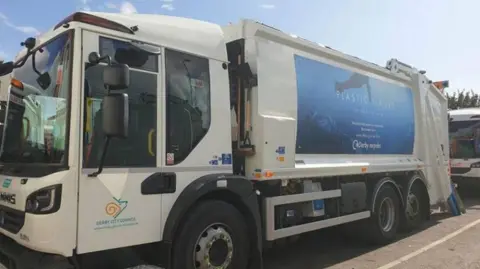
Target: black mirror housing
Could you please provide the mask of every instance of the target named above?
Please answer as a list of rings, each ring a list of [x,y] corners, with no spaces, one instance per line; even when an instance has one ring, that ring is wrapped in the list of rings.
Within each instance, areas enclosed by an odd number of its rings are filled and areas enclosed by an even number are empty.
[[[98,52],[92,52],[88,55],[88,59],[89,63],[96,65],[101,61],[101,57]]]
[[[51,84],[51,78],[48,72],[44,72],[46,73],[41,74],[36,80],[39,86],[44,90],[48,89]]]
[[[130,74],[128,65],[124,64],[112,64],[104,68],[103,75],[103,81],[105,85],[110,90],[120,90],[128,88],[130,81],[129,76]]]
[[[129,110],[128,95],[125,93],[111,93],[103,97],[103,130],[106,136],[109,137],[126,138],[128,137],[129,123]]]
[[[117,63],[126,64],[129,66],[136,67],[140,67],[144,65],[148,60],[148,54],[146,51],[132,48],[124,49],[125,48],[120,48],[116,50],[116,52],[114,58]]]
[[[0,63],[0,76],[8,75],[9,74],[13,71],[14,67],[14,63],[12,62],[6,62],[4,63]]]

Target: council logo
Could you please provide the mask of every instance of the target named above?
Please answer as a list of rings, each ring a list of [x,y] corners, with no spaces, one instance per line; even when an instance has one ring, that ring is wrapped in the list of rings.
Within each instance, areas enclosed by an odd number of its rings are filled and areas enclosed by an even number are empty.
[[[112,202],[108,203],[105,207],[105,211],[107,215],[112,217],[115,219],[120,216],[123,211],[127,208],[128,202],[129,201],[113,198],[114,200],[114,202]]]

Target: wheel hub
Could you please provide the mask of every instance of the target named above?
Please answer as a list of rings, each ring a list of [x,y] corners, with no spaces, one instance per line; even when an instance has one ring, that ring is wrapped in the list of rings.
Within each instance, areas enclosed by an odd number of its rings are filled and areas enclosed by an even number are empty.
[[[409,218],[412,219],[416,217],[419,213],[420,209],[419,206],[419,202],[417,196],[411,193],[407,196],[407,209],[406,211]]]
[[[395,208],[394,203],[392,199],[388,197],[385,197],[380,204],[379,213],[379,222],[380,226],[384,232],[387,232],[391,230],[394,225],[395,219]]]
[[[196,248],[194,254],[195,268],[200,269],[226,269],[230,265],[233,254],[233,243],[230,235],[227,230],[219,225],[212,225],[203,232],[197,240]]]

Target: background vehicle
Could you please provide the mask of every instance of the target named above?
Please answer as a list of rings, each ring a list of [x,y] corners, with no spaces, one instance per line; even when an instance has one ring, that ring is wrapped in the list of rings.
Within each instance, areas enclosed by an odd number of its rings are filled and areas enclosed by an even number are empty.
[[[168,268],[261,268],[263,243],[331,226],[348,223],[361,230],[371,242],[383,244],[393,240],[399,228],[414,229],[430,216],[430,206],[445,203],[450,193],[448,165],[447,99],[429,81],[422,72],[393,59],[383,68],[249,20],[225,27],[189,19],[141,14],[75,13],[38,39],[29,39],[17,62],[0,65],[0,73],[8,73],[14,68],[9,107],[20,105],[9,116],[1,159],[0,230],[3,236],[0,252],[18,268],[69,268],[73,266],[87,268],[103,263],[102,268],[127,267],[136,262],[159,264]],[[27,114],[24,108],[28,98],[38,100],[42,112]],[[27,128],[30,135],[34,128],[44,136],[44,143],[36,136],[18,136]],[[29,258],[18,254],[30,248]],[[28,124],[25,118],[41,118]]]
[[[476,190],[480,185],[480,139],[480,108],[465,108],[463,109],[453,110],[449,111],[449,127],[450,147],[451,169],[451,174],[452,180],[459,185],[459,188],[468,189],[472,188]]]

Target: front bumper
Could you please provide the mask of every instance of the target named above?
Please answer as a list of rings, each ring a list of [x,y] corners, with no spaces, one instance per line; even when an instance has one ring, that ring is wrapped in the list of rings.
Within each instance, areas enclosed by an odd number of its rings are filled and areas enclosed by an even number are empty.
[[[5,235],[0,235],[0,263],[8,269],[75,269],[69,262],[67,258],[57,255],[47,254],[31,250],[24,247]]]

